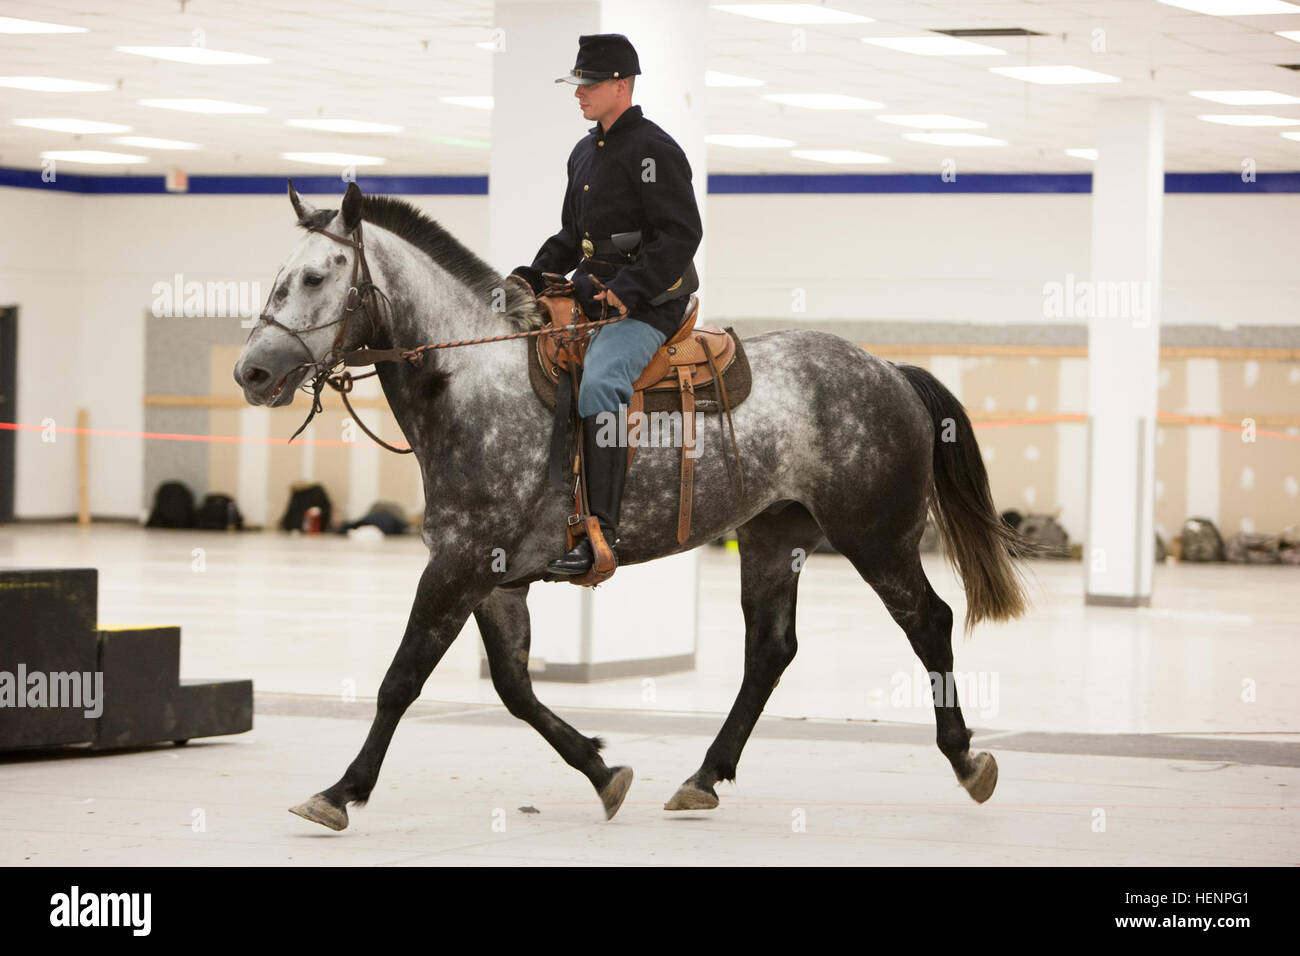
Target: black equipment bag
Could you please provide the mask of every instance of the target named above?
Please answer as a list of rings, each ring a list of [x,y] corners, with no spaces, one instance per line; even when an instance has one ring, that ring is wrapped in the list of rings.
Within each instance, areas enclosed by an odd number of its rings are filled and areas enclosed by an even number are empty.
[[[177,481],[169,481],[161,484],[156,491],[153,508],[145,526],[156,528],[191,528],[195,526],[195,511],[194,496],[187,486]]]

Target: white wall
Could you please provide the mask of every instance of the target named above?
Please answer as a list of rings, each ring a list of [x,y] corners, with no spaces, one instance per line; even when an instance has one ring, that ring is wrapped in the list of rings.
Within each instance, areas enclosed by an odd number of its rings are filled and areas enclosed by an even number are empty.
[[[1043,322],[1043,283],[1064,282],[1067,272],[1081,279],[1089,274],[1091,198],[1088,194],[1016,195],[902,195],[717,195],[710,197],[709,262],[704,310],[714,316],[819,319],[942,320],[996,323]],[[1163,320],[1165,324],[1294,324],[1300,321],[1300,229],[1300,195],[1238,196],[1170,194],[1166,198]],[[805,291],[807,314],[794,313],[792,305],[797,288]]]
[[[1043,283],[1088,275],[1090,199],[1087,195],[716,195],[709,199],[703,316],[712,323],[737,318],[940,320],[994,323],[1043,321]],[[19,412],[23,423],[49,418],[71,426],[78,406],[91,409],[91,427],[139,431],[143,422],[143,315],[152,302],[151,286],[180,272],[189,280],[260,281],[266,293],[282,259],[299,237],[283,196],[96,196],[0,187],[0,304],[19,306]],[[1300,292],[1300,196],[1166,196],[1165,324],[1295,324]],[[77,510],[73,436],[45,445],[33,433],[19,433],[16,511],[22,517],[69,515]],[[105,437],[92,440],[93,514],[135,516],[140,510],[143,450],[139,440]],[[477,252],[488,248],[488,200],[478,196],[409,197]],[[806,312],[791,309],[796,288],[806,294]]]

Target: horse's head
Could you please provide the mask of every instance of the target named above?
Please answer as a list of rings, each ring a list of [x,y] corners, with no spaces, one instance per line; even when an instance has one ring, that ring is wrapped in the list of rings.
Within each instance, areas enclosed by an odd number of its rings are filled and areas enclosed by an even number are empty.
[[[329,237],[325,232],[353,241],[362,217],[363,195],[355,182],[350,184],[339,211],[317,209],[300,197],[289,180],[288,194],[299,225],[308,230],[281,268],[259,322],[247,340],[234,369],[234,377],[251,405],[288,406],[299,384],[336,360],[339,352],[359,346],[370,328],[357,286],[361,281],[355,262],[361,251]],[[355,311],[344,312],[350,304]]]

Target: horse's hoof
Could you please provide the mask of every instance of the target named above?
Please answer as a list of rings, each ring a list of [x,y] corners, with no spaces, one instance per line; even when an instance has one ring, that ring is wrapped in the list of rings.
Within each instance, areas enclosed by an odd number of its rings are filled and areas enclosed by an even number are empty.
[[[998,768],[994,757],[989,752],[980,752],[973,760],[975,770],[968,777],[961,780],[962,785],[976,802],[981,804],[988,800],[994,791],[998,777]]]
[[[348,817],[346,807],[335,805],[318,793],[305,802],[291,808],[290,812],[312,822],[317,823],[336,831],[343,831],[348,825]]]
[[[664,806],[664,810],[669,811],[698,810],[708,810],[716,808],[719,803],[718,797],[715,793],[701,789],[689,783],[684,783]]]
[[[613,776],[599,794],[606,812],[606,820],[612,819],[620,808],[630,788],[634,775],[631,767],[613,767]]]

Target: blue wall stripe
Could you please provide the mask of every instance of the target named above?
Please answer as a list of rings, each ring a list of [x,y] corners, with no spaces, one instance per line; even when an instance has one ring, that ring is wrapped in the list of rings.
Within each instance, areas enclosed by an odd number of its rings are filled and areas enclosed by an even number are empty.
[[[709,194],[801,193],[806,194],[905,193],[1088,193],[1091,189],[1091,174],[960,174],[952,181],[944,181],[938,173],[927,174],[709,174]]]
[[[945,182],[938,174],[709,174],[708,193],[712,195],[741,194],[828,194],[971,193],[1004,194],[1027,193],[1054,194],[1091,192],[1091,173],[1010,173],[1002,174],[959,174],[953,182]],[[73,174],[59,172],[53,182],[42,182],[42,171],[0,167],[0,186],[66,191],[87,194],[165,194],[163,176]],[[1254,182],[1243,182],[1240,173],[1169,173],[1165,174],[1165,193],[1206,193],[1273,194],[1300,193],[1300,172],[1258,173]],[[395,195],[488,195],[487,176],[387,175],[358,175],[357,183],[365,192]],[[263,195],[284,193],[286,176],[196,175],[189,177],[189,194]],[[296,187],[304,194],[342,194],[347,186],[338,176],[293,176]]]
[[[46,189],[95,194],[166,194],[164,176],[116,175],[92,175],[57,172],[53,182],[43,182],[41,170],[26,170],[0,167],[0,186]],[[487,195],[487,176],[374,176],[358,175],[357,182],[363,191],[396,195]],[[262,176],[227,175],[223,176],[193,175],[189,177],[189,194],[285,194],[287,177],[278,175]],[[292,176],[297,189],[304,194],[344,194],[347,184],[337,175]]]

